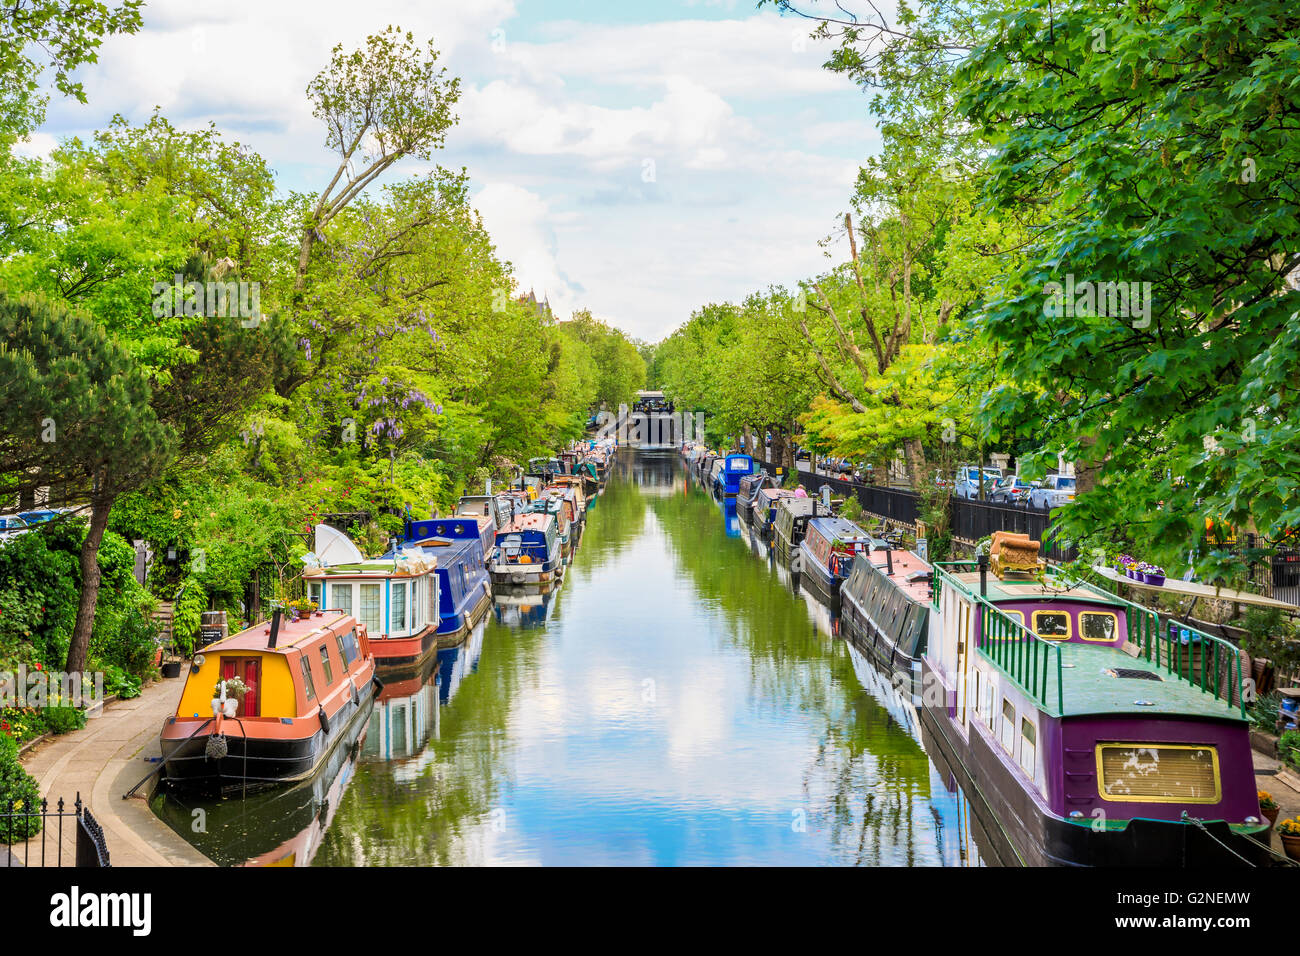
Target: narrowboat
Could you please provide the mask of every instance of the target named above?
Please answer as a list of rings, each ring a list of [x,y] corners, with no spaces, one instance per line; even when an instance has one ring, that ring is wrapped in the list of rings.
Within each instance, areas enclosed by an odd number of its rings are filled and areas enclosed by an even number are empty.
[[[194,657],[174,715],[165,722],[160,735],[164,783],[218,789],[251,788],[302,781],[313,776],[342,741],[355,741],[356,723],[363,720],[376,690],[376,666],[365,625],[349,612],[335,609],[288,621],[277,609],[270,621],[249,628],[209,645]]]
[[[870,554],[872,541],[862,528],[842,517],[813,517],[808,520],[805,531],[796,553],[797,562],[792,561],[791,570],[800,574],[800,586],[825,604],[833,613],[837,612],[841,586],[850,573],[855,557]]]
[[[742,477],[739,482],[736,496],[738,514],[743,522],[747,524],[751,522],[753,514],[753,506],[759,491],[767,487],[775,487],[776,479],[761,470],[755,473]]]
[[[1259,806],[1244,705],[1240,652],[1227,641],[1197,631],[1202,649],[1195,662],[1178,640],[1163,637],[1158,614],[1093,585],[1047,573],[1037,559],[1038,543],[999,531],[989,554],[970,561],[935,564],[930,639],[922,660],[922,723],[930,746],[937,747],[1008,859],[1028,865],[1232,866],[1265,863],[1268,827]]]
[[[543,489],[544,494],[560,503],[560,510],[569,525],[571,538],[570,559],[577,549],[585,523],[585,502],[579,485],[571,485],[553,484]]]
[[[756,491],[750,510],[750,524],[756,538],[768,542],[772,539],[778,503],[784,499],[792,499],[796,496],[794,491],[773,487],[761,487]]]
[[[474,526],[468,521],[462,523],[453,518],[429,522],[415,522],[411,530],[418,532],[428,523],[446,533],[410,541],[400,549],[399,554],[409,555],[431,566],[437,576],[439,601],[437,606],[436,643],[439,647],[451,646],[461,642],[472,627],[489,612],[491,604],[491,589],[481,542]],[[384,558],[391,561],[395,555],[391,550]]]
[[[778,559],[787,566],[792,560],[804,535],[808,521],[813,517],[830,516],[831,512],[818,498],[793,496],[777,498],[773,523],[773,541]]]
[[[399,549],[380,558],[305,568],[303,578],[309,599],[319,607],[330,607],[355,615],[370,635],[370,645],[378,666],[384,668],[413,666],[436,649],[442,600],[436,556],[417,547]]]
[[[514,516],[497,534],[497,539],[489,563],[489,569],[493,583],[503,585],[542,585],[558,579],[563,574],[564,564],[557,529],[556,516],[548,513],[525,513]]]
[[[840,618],[842,631],[883,668],[903,677],[910,694],[919,693],[921,656],[926,651],[932,595],[932,567],[912,552],[901,549],[885,549],[856,557],[849,576],[841,588]]]
[[[558,540],[562,564],[566,566],[571,563],[576,544],[575,534],[576,528],[571,519],[573,512],[569,502],[559,495],[543,491],[536,500],[532,501],[525,510],[525,514],[548,514],[554,518],[556,536]]]
[[[725,456],[723,460],[723,464],[714,477],[715,490],[720,497],[731,498],[737,497],[741,479],[754,473],[755,467],[753,458],[746,454],[733,453]]]

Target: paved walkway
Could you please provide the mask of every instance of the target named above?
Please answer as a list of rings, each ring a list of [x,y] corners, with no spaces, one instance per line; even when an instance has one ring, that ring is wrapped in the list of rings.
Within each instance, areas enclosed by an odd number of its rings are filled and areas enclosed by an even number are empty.
[[[158,680],[144,689],[137,699],[108,703],[100,716],[88,720],[86,728],[42,742],[22,756],[22,763],[38,782],[43,795],[54,804],[61,796],[70,806],[78,792],[103,829],[113,867],[145,866],[212,865],[211,861],[154,816],[143,798],[123,799],[123,794],[158,765],[147,758],[160,756],[158,734],[165,719],[173,713],[185,678]],[[74,829],[65,826],[65,861]],[[146,795],[153,789],[146,783],[139,792]],[[22,846],[13,847],[17,858],[22,859]],[[39,837],[32,842],[34,853]]]

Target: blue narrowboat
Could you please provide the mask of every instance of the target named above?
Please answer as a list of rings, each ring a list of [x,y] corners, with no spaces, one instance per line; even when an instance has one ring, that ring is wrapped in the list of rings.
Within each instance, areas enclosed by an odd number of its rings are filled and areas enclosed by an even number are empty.
[[[481,539],[476,525],[471,521],[454,518],[407,522],[408,542],[400,547],[403,554],[414,553],[426,560],[435,560],[440,594],[438,613],[437,641],[440,648],[458,644],[491,607],[491,591]],[[427,537],[410,537],[426,529],[426,525],[443,531]]]
[[[727,498],[735,498],[738,494],[741,479],[754,473],[755,467],[752,457],[745,454],[728,454],[721,468],[718,472],[715,481],[720,493]]]
[[[489,561],[489,570],[493,584],[508,585],[542,585],[552,583],[563,575],[564,561],[555,514],[533,512],[517,514],[497,532],[496,543]]]
[[[872,539],[856,524],[840,517],[815,517],[810,519],[793,561],[791,570],[800,573],[800,586],[834,610],[837,606],[841,585],[851,572],[855,556],[870,554]]]

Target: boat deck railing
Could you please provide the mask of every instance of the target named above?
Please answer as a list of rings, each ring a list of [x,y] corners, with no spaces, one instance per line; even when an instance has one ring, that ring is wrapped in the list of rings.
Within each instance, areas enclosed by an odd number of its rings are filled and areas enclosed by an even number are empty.
[[[1161,633],[1159,613],[1088,582],[1072,582],[1071,587],[1090,591],[1106,601],[1120,605],[1126,613],[1127,641],[1137,651],[1136,657],[1234,708],[1244,717],[1248,694],[1244,693],[1240,652],[1230,641],[1183,624],[1176,624],[1177,637]],[[933,585],[933,604],[938,609],[943,586],[955,587],[976,606],[980,617],[977,650],[1015,681],[1043,707],[1061,712],[1064,703],[1063,674],[1059,642],[1041,637],[952,576],[957,573],[979,569],[975,561],[936,563]]]
[[[957,589],[975,605],[978,613],[978,630],[973,636],[976,640],[976,651],[1010,678],[1043,709],[1059,714],[1064,711],[1064,686],[1060,644],[1040,637],[985,598],[952,576],[956,572],[976,570],[978,566],[975,561],[959,561],[934,564],[933,600],[935,607],[939,607],[941,588],[947,586]]]

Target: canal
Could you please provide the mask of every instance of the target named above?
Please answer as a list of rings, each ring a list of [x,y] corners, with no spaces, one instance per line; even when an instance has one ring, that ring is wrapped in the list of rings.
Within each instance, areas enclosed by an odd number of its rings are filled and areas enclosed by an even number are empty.
[[[674,453],[623,451],[604,493],[592,507],[581,547],[560,588],[546,597],[497,594],[494,611],[459,648],[443,650],[432,673],[387,686],[358,745],[339,754],[315,782],[289,790],[216,801],[154,797],[154,811],[218,863],[345,865],[512,864],[746,865],[978,865],[965,799],[949,789],[921,747],[914,714],[856,649],[835,635],[829,616],[758,553],[724,509],[688,476]]]

